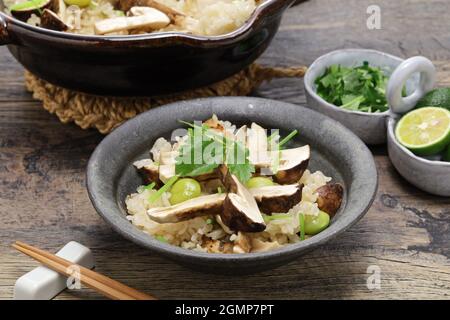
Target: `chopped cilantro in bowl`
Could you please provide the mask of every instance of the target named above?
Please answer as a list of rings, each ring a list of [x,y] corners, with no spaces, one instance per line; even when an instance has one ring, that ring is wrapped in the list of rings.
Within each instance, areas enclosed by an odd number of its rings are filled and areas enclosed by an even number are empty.
[[[388,110],[388,106],[385,92],[388,78],[380,67],[369,66],[368,62],[365,60],[361,66],[353,67],[347,67],[335,64],[328,67],[323,75],[314,80],[317,87],[316,91],[318,95],[329,103],[348,110],[372,113],[384,112]]]

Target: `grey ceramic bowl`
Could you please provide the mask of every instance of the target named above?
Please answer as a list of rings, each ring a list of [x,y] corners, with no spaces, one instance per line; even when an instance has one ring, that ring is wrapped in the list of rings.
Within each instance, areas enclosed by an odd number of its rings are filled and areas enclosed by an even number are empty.
[[[318,247],[342,233],[360,219],[370,207],[377,189],[377,173],[372,154],[361,140],[339,123],[321,114],[300,106],[265,99],[224,97],[195,100],[175,103],[148,111],[128,121],[108,135],[98,146],[89,162],[87,172],[87,185],[90,198],[96,210],[115,230],[126,238],[148,249],[152,252],[199,271],[222,273],[251,273],[279,266],[295,259],[308,251]],[[173,130],[180,127],[179,119],[190,121],[208,119],[213,114],[237,124],[256,122],[267,128],[279,128],[283,134],[297,128],[300,132],[299,139],[290,142],[294,145],[309,143],[312,148],[312,157],[309,168],[313,170],[321,170],[335,181],[343,184],[345,189],[344,201],[340,210],[334,218],[329,228],[317,235],[300,243],[289,245],[277,250],[263,253],[239,254],[211,254],[195,252],[166,244],[156,240],[134,227],[126,218],[124,200],[127,195],[135,191],[142,182],[132,165],[133,161],[148,157],[148,151],[156,139],[161,136],[170,137]]]
[[[388,121],[388,149],[389,157],[394,166],[401,175],[408,181],[420,189],[432,194],[450,197],[450,162],[436,161],[429,160],[415,155],[409,150],[402,146],[397,140],[395,136],[395,128],[397,121],[391,117]]]
[[[361,65],[364,61],[368,61],[370,66],[376,66],[382,68],[388,76],[390,75],[398,65],[404,61],[403,59],[380,51],[364,49],[344,49],[328,53],[320,57],[312,63],[305,75],[304,80],[307,102],[307,107],[329,116],[339,121],[361,138],[366,143],[371,145],[382,144],[386,143],[386,121],[389,116],[389,111],[381,113],[371,113],[346,110],[329,103],[317,95],[315,81],[319,76],[323,75],[327,67],[334,64],[338,64],[351,67]],[[418,85],[419,79],[416,75],[406,82],[406,88],[408,93],[412,92],[414,88]]]

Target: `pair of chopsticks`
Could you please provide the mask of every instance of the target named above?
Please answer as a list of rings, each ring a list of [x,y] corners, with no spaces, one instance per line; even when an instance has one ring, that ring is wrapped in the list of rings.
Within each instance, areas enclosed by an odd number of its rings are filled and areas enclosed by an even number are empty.
[[[145,294],[103,275],[64,259],[46,251],[37,248],[17,240],[12,246],[19,251],[31,257],[51,269],[59,273],[68,277],[73,276],[69,271],[75,267],[79,271],[81,283],[95,290],[109,298],[117,300],[153,300],[157,298]]]

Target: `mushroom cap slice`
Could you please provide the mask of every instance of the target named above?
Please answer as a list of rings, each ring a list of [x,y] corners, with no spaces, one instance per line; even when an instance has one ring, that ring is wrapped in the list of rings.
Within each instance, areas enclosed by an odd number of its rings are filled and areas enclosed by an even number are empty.
[[[140,173],[144,180],[144,183],[147,184],[154,182],[159,185],[162,183],[159,179],[159,167],[150,159],[145,159],[141,160],[135,161],[133,165],[137,168],[139,173]]]
[[[269,167],[271,164],[271,159],[269,155],[267,137],[266,130],[257,124],[252,122],[250,130],[248,130],[247,141],[247,147],[249,151],[249,154],[248,158],[251,163],[257,167]]]
[[[270,215],[273,213],[285,213],[300,202],[302,197],[302,191],[303,185],[295,184],[290,185],[280,185],[268,186],[257,188],[248,189],[255,199],[261,212]]]
[[[280,163],[277,171],[274,176],[274,180],[278,183],[283,184],[290,184],[297,183],[300,179],[308,166],[309,161],[310,157],[310,149],[309,145],[304,145],[306,146],[291,149],[281,150],[280,159]]]
[[[239,142],[244,146],[248,145],[247,144],[247,127],[248,126],[244,125],[237,130],[235,134],[235,139],[238,143]]]
[[[212,194],[198,197],[178,204],[167,207],[150,208],[147,212],[149,218],[159,223],[174,223],[192,219],[201,216],[221,214],[219,213],[223,211],[223,206],[226,195],[224,194]]]
[[[102,20],[95,23],[94,28],[96,34],[100,35],[127,30],[140,29],[148,29],[155,30],[163,28],[170,24],[170,20],[168,16],[164,13],[158,10],[149,7],[144,15],[126,17],[118,17],[107,19]]]
[[[227,171],[226,175],[224,177],[224,184],[228,189],[229,192],[224,200],[223,210],[220,215],[222,222],[233,231],[252,232],[260,232],[264,230],[266,226],[263,218],[256,201],[250,192],[239,181],[236,176],[232,175]],[[222,174],[226,170],[222,168]]]
[[[229,193],[224,202],[223,211],[221,218],[224,224],[228,226],[232,230],[236,231],[249,232],[260,232],[265,230],[266,226],[259,210],[256,205],[256,210],[251,206],[241,197],[233,193]]]
[[[323,186],[317,189],[316,191],[318,195],[317,202],[318,208],[323,211],[327,213],[332,217],[336,214],[340,207],[342,203],[343,194],[344,190],[341,184],[337,183],[331,183]]]
[[[65,24],[63,20],[55,13],[52,11],[48,9],[44,9],[41,16],[41,22],[40,26],[47,29],[58,31],[65,31],[69,29],[69,26]]]

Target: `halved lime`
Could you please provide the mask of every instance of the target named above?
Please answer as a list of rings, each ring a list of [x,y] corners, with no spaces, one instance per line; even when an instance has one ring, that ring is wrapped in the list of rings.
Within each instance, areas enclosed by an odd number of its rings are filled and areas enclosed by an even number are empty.
[[[396,137],[400,143],[413,152],[418,155],[432,155],[441,152],[450,142],[450,111],[437,107],[426,107],[414,110],[404,115],[398,123],[395,132]]]

